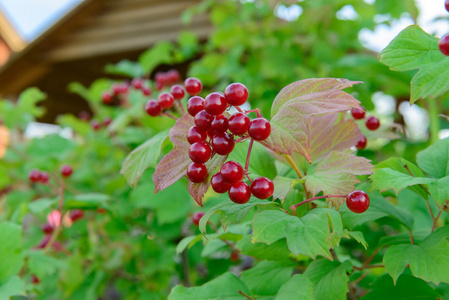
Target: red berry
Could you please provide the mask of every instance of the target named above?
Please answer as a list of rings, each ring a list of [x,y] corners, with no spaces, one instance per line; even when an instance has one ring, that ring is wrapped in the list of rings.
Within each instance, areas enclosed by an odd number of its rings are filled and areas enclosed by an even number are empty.
[[[207,143],[203,141],[199,141],[191,145],[189,149],[189,155],[190,159],[194,162],[200,163],[204,163],[208,161],[210,159],[211,155],[212,152],[210,147]]]
[[[227,181],[224,180],[220,172],[212,176],[211,181],[211,185],[214,191],[218,193],[226,193],[229,189],[231,185],[231,183]]]
[[[214,118],[213,116],[209,114],[204,110],[202,110],[195,115],[194,120],[195,124],[198,128],[199,129],[203,131],[207,131],[211,128],[211,124]]]
[[[449,56],[449,34],[447,34],[440,38],[438,45],[441,53],[447,56]]]
[[[223,132],[227,131],[228,127],[228,119],[225,115],[221,114],[215,116],[213,122],[212,120],[211,126],[212,130],[216,132]]]
[[[164,72],[157,72],[155,75],[155,79],[156,83],[160,83],[163,87],[167,82],[168,81],[167,74]]]
[[[120,93],[122,94],[126,94],[128,92],[129,86],[127,82],[123,82],[119,85],[120,87]]]
[[[40,173],[40,181],[43,185],[44,184],[48,183],[49,178],[49,174],[47,172],[43,171],[41,172]]]
[[[220,173],[223,179],[224,180],[230,183],[234,183],[239,181],[242,180],[244,173],[243,167],[238,162],[232,161],[228,161],[222,165],[221,170],[220,168]]]
[[[40,181],[41,177],[41,172],[39,170],[35,169],[34,169],[29,172],[28,177],[30,181],[35,183]]]
[[[66,164],[62,166],[61,165],[60,171],[62,176],[64,177],[68,177],[72,174],[73,170],[71,166]]]
[[[247,100],[248,98],[248,91],[245,85],[244,85],[240,83],[233,83],[229,85],[228,85],[225,90],[225,97],[227,101],[230,105],[237,106],[243,105]]]
[[[164,83],[159,81],[156,81],[155,84],[156,90],[161,91],[164,87]]]
[[[91,123],[91,125],[94,131],[97,131],[101,129],[101,126],[100,122],[96,120],[92,120]]]
[[[161,93],[158,98],[159,105],[164,109],[168,109],[172,107],[174,103],[174,99],[172,95],[170,93],[164,92],[165,93]]]
[[[353,212],[356,213],[361,213],[365,212],[368,208],[370,204],[370,200],[367,194],[363,191],[360,190],[356,190],[347,195],[346,200],[347,207]]]
[[[208,176],[208,172],[206,167],[205,164],[193,162],[188,166],[186,174],[189,180],[194,183],[200,183],[206,180]]]
[[[227,106],[227,102],[225,98],[221,93],[215,92],[210,94],[205,98],[204,107],[204,108],[209,114],[214,115],[219,115],[223,113],[226,110]]]
[[[193,144],[200,141],[205,141],[207,138],[207,133],[198,129],[196,126],[191,126],[193,127],[189,128],[187,135],[187,139],[190,144]]]
[[[142,89],[143,85],[143,79],[139,78],[134,78],[131,82],[132,87],[135,89]]]
[[[91,118],[91,117],[90,113],[85,111],[81,111],[78,115],[78,118],[83,121],[87,121],[86,122],[90,120]]]
[[[446,10],[449,12],[449,0],[445,0],[445,4],[444,2]]]
[[[248,130],[249,135],[255,140],[264,140],[268,138],[271,132],[271,125],[267,119],[261,118],[262,117],[251,120],[250,123]]]
[[[356,108],[352,108],[351,113],[353,117],[353,118],[357,120],[362,119],[365,117],[365,111],[361,109]]]
[[[273,182],[269,179],[265,177],[259,177],[252,182],[251,187],[251,191],[254,196],[259,199],[266,199],[273,195],[274,190],[274,186]]]
[[[204,110],[204,100],[202,97],[196,96],[194,96],[190,98],[187,103],[187,110],[190,115],[194,117],[195,117],[197,113]]]
[[[147,113],[149,115],[154,117],[160,115],[162,111],[162,107],[160,105],[158,101],[154,100],[149,100],[145,105],[145,110]]]
[[[141,88],[143,95],[148,96],[150,96],[152,92],[151,88],[149,87],[145,87],[147,86],[143,87],[142,86],[142,90]]]
[[[32,284],[39,284],[40,282],[39,278],[34,274],[32,274],[31,280]]]
[[[111,104],[113,100],[113,96],[108,92],[104,92],[101,97],[102,98],[102,102],[105,104]]]
[[[175,100],[180,100],[184,97],[185,93],[184,89],[181,85],[177,84],[175,85],[174,85],[170,88],[170,92]]]
[[[243,135],[247,133],[249,127],[250,121],[249,117],[245,114],[241,112],[240,112],[233,114],[229,119],[228,126],[229,130],[235,135]]]
[[[202,84],[200,80],[198,78],[190,77],[185,80],[184,85],[187,92],[188,93],[191,95],[196,95],[200,93],[202,89]]]
[[[50,240],[51,239],[51,235],[49,234],[45,235],[44,237],[36,247],[36,248],[41,249],[45,248]]]
[[[355,145],[358,150],[362,150],[365,149],[365,148],[367,144],[367,140],[365,136],[361,136],[363,137],[358,141],[356,145]]]
[[[53,226],[47,223],[42,226],[42,231],[46,234],[52,234],[54,229]]]
[[[107,127],[108,126],[112,123],[112,119],[108,117],[106,117],[103,121],[103,125]]]
[[[75,222],[80,219],[84,216],[84,212],[82,210],[78,209],[73,209],[75,210],[72,210],[70,214],[70,219],[71,217],[72,222]]]
[[[166,74],[167,81],[169,81],[171,83],[175,83],[180,81],[181,77],[178,71],[174,69],[170,69]]]
[[[201,219],[204,215],[206,213],[199,211],[201,212],[196,212],[192,217],[192,221],[195,225],[199,226],[199,223]]]
[[[235,251],[233,251],[232,253],[231,251],[230,261],[234,263],[237,263],[239,260],[239,253]]]
[[[113,83],[112,90],[114,95],[118,95],[122,92],[122,88],[120,84],[118,83],[114,84]]]
[[[367,117],[365,123],[367,128],[370,130],[377,130],[379,128],[380,124],[379,119],[373,116]]]
[[[243,204],[248,202],[251,196],[251,190],[249,186],[244,182],[242,181],[238,181],[240,182],[233,183],[230,188],[228,194],[229,198],[235,203],[239,204]]]
[[[214,151],[215,152],[220,155],[227,155],[233,151],[235,145],[235,141],[228,135],[230,134],[223,132],[225,133],[217,133],[213,136],[212,141],[212,147]]]

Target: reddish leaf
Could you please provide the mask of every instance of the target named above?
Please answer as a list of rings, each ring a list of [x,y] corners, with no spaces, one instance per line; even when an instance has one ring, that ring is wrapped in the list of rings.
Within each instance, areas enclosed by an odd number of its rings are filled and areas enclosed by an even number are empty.
[[[228,156],[223,156],[215,154],[206,164],[207,169],[209,173],[208,179],[201,183],[195,183],[189,182],[189,192],[198,204],[202,207],[202,199],[204,195],[207,191],[210,185],[210,180],[213,175],[218,172],[223,164],[226,160]]]
[[[186,173],[187,168],[191,161],[188,154],[190,145],[187,140],[186,136],[189,128],[195,124],[192,116],[186,114],[177,121],[169,133],[169,137],[175,147],[166,155],[162,159],[156,167],[153,179],[155,186],[155,193],[163,190],[171,185],[184,176]]]
[[[310,138],[311,154],[313,161],[332,151],[343,151],[348,150],[355,145],[361,139],[363,135],[360,131],[356,123],[352,119],[348,120],[343,120],[337,121],[338,114],[331,115],[323,115],[312,117],[310,120]]]
[[[362,157],[358,157],[352,154],[334,151],[333,151],[315,166],[316,167],[305,177],[307,190],[315,196],[322,191],[324,195],[346,195],[355,189],[355,184],[360,182],[355,175],[365,175],[372,174],[373,166],[368,159]],[[344,198],[329,198],[337,208],[344,202]]]
[[[284,88],[278,95],[273,103],[271,124],[272,128],[271,134],[267,141],[270,147],[274,150],[289,155],[293,152],[297,152],[301,154],[311,163],[310,118],[317,115],[337,113],[349,110],[353,107],[359,107],[359,101],[350,95],[340,90],[361,82],[355,82],[344,79],[325,78],[323,79],[310,79],[298,81],[291,84]]]

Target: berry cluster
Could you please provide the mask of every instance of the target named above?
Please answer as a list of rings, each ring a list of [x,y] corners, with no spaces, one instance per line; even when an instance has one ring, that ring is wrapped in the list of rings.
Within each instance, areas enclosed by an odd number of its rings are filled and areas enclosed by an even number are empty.
[[[204,182],[210,176],[205,163],[214,155],[228,155],[233,151],[235,144],[234,136],[244,136],[239,141],[249,137],[253,140],[262,141],[268,138],[271,132],[271,124],[261,116],[259,110],[253,110],[259,115],[251,121],[246,114],[253,111],[244,112],[238,107],[247,101],[248,95],[248,90],[242,83],[231,83],[225,90],[224,94],[220,92],[214,92],[203,98],[197,95],[201,90],[201,82],[195,78],[188,78],[185,83],[185,88],[190,95],[195,95],[187,101],[187,111],[194,119],[195,125],[188,130],[187,140],[191,145],[189,149],[189,156],[192,161],[187,170],[187,178],[194,183]],[[251,187],[243,181],[243,177],[248,175],[248,164],[244,169],[238,162],[228,161],[222,165],[220,171],[212,176],[211,181],[212,188],[218,193],[228,193],[229,197],[233,202],[241,204],[248,202],[252,193],[256,198],[265,199],[273,194],[274,186],[270,179],[263,177],[258,178],[251,183]],[[239,110],[228,118],[225,112],[230,106],[234,106]]]
[[[365,124],[368,130],[377,130],[380,126],[380,122],[378,118],[373,116],[370,116],[365,119]],[[352,108],[351,113],[354,119],[358,120],[366,118],[365,117],[366,111],[356,108]],[[355,145],[358,150],[362,150],[366,148],[367,140],[365,136],[363,136],[357,143],[356,145]]]
[[[117,106],[121,105],[123,98],[127,97],[129,92],[131,88],[135,90],[140,90],[144,96],[150,96],[152,93],[151,87],[144,82],[146,81],[142,78],[135,78],[129,83],[125,81],[113,84],[110,90],[103,92],[101,96],[102,103],[109,106]]]
[[[107,127],[112,123],[112,119],[108,117],[107,117],[102,120],[104,121],[99,121],[95,119],[91,121],[90,120],[90,124],[93,130],[96,131],[100,130],[103,127]]]
[[[167,72],[157,72],[155,75],[155,85],[157,90],[160,91],[165,87],[168,87],[176,83],[180,82],[181,78],[181,77],[178,71],[174,69],[172,69]]]
[[[368,195],[363,191],[359,190],[356,190],[347,195],[346,200],[347,207],[353,212],[356,213],[361,213],[365,212],[368,208],[370,204],[370,200]]]
[[[36,183],[47,184],[49,180],[49,176],[48,172],[35,169],[33,169],[28,173],[28,177],[29,179],[32,183]],[[60,167],[60,172],[63,177],[69,177],[73,172],[73,168],[69,165],[64,165]]]

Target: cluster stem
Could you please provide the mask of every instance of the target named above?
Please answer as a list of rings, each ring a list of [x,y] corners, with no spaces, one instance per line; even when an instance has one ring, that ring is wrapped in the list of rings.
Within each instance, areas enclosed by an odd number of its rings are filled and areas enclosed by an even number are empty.
[[[308,199],[303,201],[298,204],[290,206],[290,210],[296,215],[296,209],[300,206],[306,203],[316,200],[321,199],[325,199],[333,197],[338,198],[344,198],[347,196],[345,195],[321,195],[323,196],[319,196]]]

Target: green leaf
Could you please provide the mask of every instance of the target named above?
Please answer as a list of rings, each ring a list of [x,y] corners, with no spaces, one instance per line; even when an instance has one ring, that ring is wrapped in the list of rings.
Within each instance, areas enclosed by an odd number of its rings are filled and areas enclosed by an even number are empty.
[[[449,225],[436,230],[419,244],[411,245],[403,245],[393,246],[388,249],[385,254],[383,260],[386,270],[391,276],[395,283],[408,264],[413,275],[424,280],[438,284],[441,282],[449,282],[449,244],[447,240],[449,236]]]
[[[295,300],[299,299],[304,300],[315,300],[314,293],[314,286],[311,280],[307,276],[299,274],[297,274],[292,277],[286,282],[282,286],[279,290],[276,296],[275,300]]]
[[[0,299],[12,299],[9,297],[14,296],[26,296],[25,288],[25,284],[18,276],[14,276],[9,278],[9,280],[2,284],[0,284]]]
[[[294,268],[291,264],[287,265],[279,262],[262,261],[252,268],[241,273],[241,279],[246,285],[252,293],[254,295],[276,295],[281,286],[291,277]]]
[[[377,12],[380,14],[385,14],[398,19],[403,16],[404,13],[410,13],[415,20],[418,16],[419,12],[414,0],[397,0],[393,2],[389,0],[376,0],[374,4]]]
[[[42,278],[55,273],[61,270],[67,270],[68,266],[65,261],[57,259],[53,257],[44,254],[44,252],[39,250],[32,250],[27,253],[28,261],[28,266],[31,272],[37,276],[38,278]]]
[[[57,197],[53,199],[47,199],[43,198],[37,199],[34,201],[28,204],[28,209],[29,207],[30,211],[36,214],[37,214],[41,213],[52,206],[58,202],[58,198]]]
[[[82,194],[76,195],[65,200],[64,204],[66,208],[70,209],[75,208],[95,208],[104,206],[104,205],[110,198],[110,196],[106,194],[96,193],[85,193],[87,194]]]
[[[445,93],[449,88],[449,59],[439,51],[438,43],[439,39],[430,35],[424,31],[417,25],[411,25],[399,33],[380,54],[380,61],[390,67],[391,70],[398,71],[406,71],[419,69],[411,81],[411,96],[410,103],[412,104],[422,98],[431,97],[435,98]]]
[[[21,269],[23,264],[22,249],[22,231],[20,226],[9,222],[0,223],[0,286],[12,276],[17,274]]]
[[[241,291],[247,295],[251,294],[245,284],[237,277],[231,273],[224,273],[224,274],[198,287],[192,287],[188,288],[181,285],[178,285],[174,287],[168,297],[168,300],[211,300],[215,299],[238,300],[243,300],[247,298],[237,292]]]
[[[313,170],[309,170],[309,172],[305,177],[307,190],[315,196],[322,191],[324,195],[347,195],[355,189],[355,184],[360,182],[355,175],[367,175],[372,173],[373,166],[371,165],[370,161],[365,158],[346,153],[340,152],[332,151],[321,161],[316,166]],[[331,201],[337,209],[342,204],[346,201],[344,197],[332,197],[327,200]]]
[[[314,295],[317,300],[325,299],[340,300],[345,300],[347,292],[349,291],[348,284],[349,279],[347,273],[352,270],[352,265],[350,261],[346,261],[342,263],[338,262],[334,262],[324,259],[314,261],[310,264],[304,274],[311,280],[314,285]]]
[[[48,135],[41,138],[34,138],[28,146],[27,153],[33,156],[39,157],[41,160],[43,156],[44,157],[52,157],[61,160],[68,151],[73,150],[76,146],[74,142],[64,138],[56,134]]]
[[[57,119],[57,123],[61,125],[62,126],[69,127],[74,130],[77,134],[84,136],[88,133],[92,131],[91,125],[87,122],[83,121],[72,115],[66,114],[67,115],[58,116]]]
[[[176,248],[176,253],[178,254],[182,253],[185,249],[188,249],[198,242],[202,240],[202,236],[200,233],[199,235],[191,236],[186,237],[181,240],[178,244]]]
[[[274,178],[273,183],[275,188],[274,191],[273,195],[273,199],[279,199],[283,202],[291,190],[291,188],[300,183],[305,182],[305,180],[301,180],[280,176],[278,176]]]
[[[268,245],[260,242],[254,243],[251,242],[251,236],[247,235],[237,242],[236,248],[240,249],[242,254],[249,256],[255,257],[259,259],[274,261],[281,261],[290,260],[291,253],[288,248],[287,243],[285,238],[277,241],[272,244]]]
[[[270,137],[266,140],[270,148],[278,152],[291,155],[293,151],[302,154],[310,163],[312,159],[310,143],[311,137],[310,129],[312,116],[324,114],[331,114],[346,111],[354,107],[359,107],[359,101],[341,90],[358,83],[343,79],[324,78],[320,79],[308,79],[295,82],[282,89],[273,102],[271,113],[272,117],[271,122],[272,129]]]
[[[419,167],[427,173],[437,178],[441,178],[449,175],[449,138],[445,138],[437,141],[436,143],[430,146],[426,149],[422,151],[417,154],[417,162]]]
[[[411,275],[403,274],[400,276],[395,284],[390,276],[386,274],[380,277],[372,286],[372,290],[365,296],[360,299],[365,300],[379,300],[377,299],[390,300],[430,300],[441,299],[439,294],[426,282]]]
[[[172,56],[171,54],[174,48],[173,43],[162,41],[164,42],[159,42],[155,45],[140,55],[138,60],[144,70],[145,74],[150,74],[157,65],[164,64],[170,64],[172,61]]]
[[[433,180],[428,178],[418,177],[414,177],[409,175],[402,172],[396,171],[390,168],[383,168],[381,169],[377,169],[374,174],[369,177],[372,182],[371,190],[378,190],[382,192],[392,189],[396,195],[401,191],[406,188],[410,186],[422,184],[427,184]]]
[[[116,64],[110,64],[106,65],[105,69],[106,73],[111,74],[113,74],[125,76],[132,78],[139,78],[143,76],[144,75],[144,71],[142,66],[137,62],[133,62],[129,60],[125,59],[126,60],[122,60]]]
[[[46,98],[46,94],[40,91],[38,88],[33,87],[25,90],[20,94],[17,104],[17,108],[23,113],[27,113],[35,117],[40,117],[44,114],[45,110],[43,107],[38,107],[37,104],[42,101]]]
[[[220,221],[225,230],[228,224],[240,222],[253,207],[260,206],[275,208],[279,206],[275,202],[271,202],[264,200],[260,200],[252,198],[246,203],[244,204],[237,204],[231,201],[226,200],[218,204],[207,211],[205,215],[201,219],[199,225],[200,230],[204,235],[206,232],[206,227],[207,223],[212,215],[216,213],[220,214]]]
[[[156,167],[161,153],[162,147],[164,143],[168,136],[168,130],[160,132],[135,149],[129,154],[123,163],[120,173],[124,175],[129,185],[135,188],[137,185],[141,177],[146,169]]]
[[[368,248],[368,244],[365,239],[363,233],[359,231],[348,231],[349,235],[358,242],[366,249]]]
[[[69,92],[75,93],[82,97],[90,103],[101,103],[101,96],[103,92],[107,90],[111,87],[112,81],[108,79],[98,79],[92,83],[89,88],[84,87],[81,83],[77,82],[71,82],[68,86]]]
[[[272,244],[277,241],[286,237],[284,229],[289,222],[293,222],[297,218],[285,213],[280,211],[267,210],[257,214],[253,219],[253,230],[252,241],[253,243],[262,242],[268,245]]]

